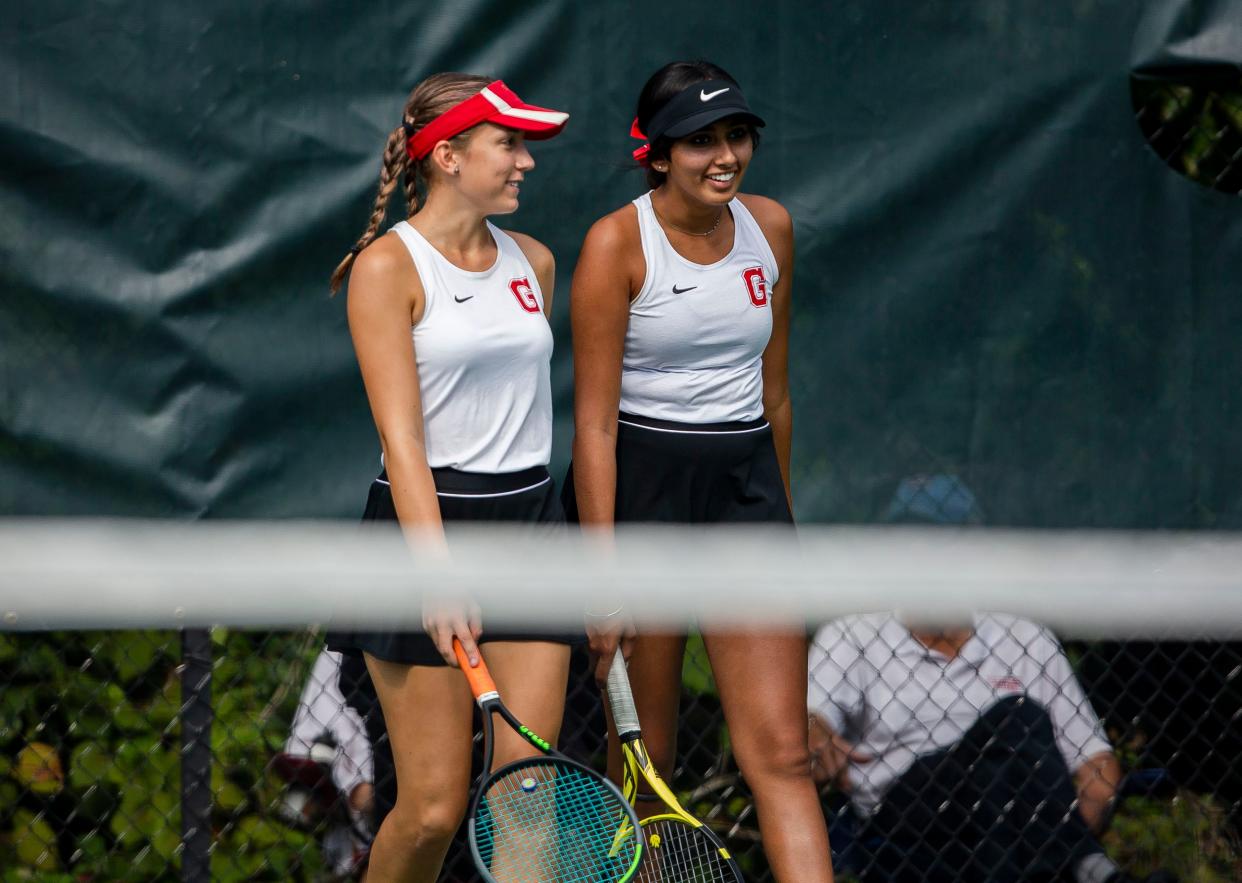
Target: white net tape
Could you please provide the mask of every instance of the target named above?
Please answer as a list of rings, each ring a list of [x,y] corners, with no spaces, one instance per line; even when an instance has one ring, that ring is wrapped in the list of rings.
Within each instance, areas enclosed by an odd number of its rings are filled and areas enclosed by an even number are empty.
[[[0,629],[180,627],[215,624],[260,627],[307,625],[418,627],[421,590],[439,587],[467,592],[493,617],[517,623],[556,625],[580,623],[583,606],[624,603],[642,623],[663,624],[697,620],[721,625],[823,620],[849,613],[899,609],[907,619],[930,622],[958,621],[976,609],[1027,615],[1068,635],[1219,638],[1242,635],[1242,534],[1023,530],[985,528],[803,526],[795,533],[747,526],[708,529],[661,525],[621,529],[608,545],[573,533],[534,540],[523,530],[453,528],[450,556],[432,554],[392,531],[331,522],[163,522],[124,520],[66,521],[0,521]]]

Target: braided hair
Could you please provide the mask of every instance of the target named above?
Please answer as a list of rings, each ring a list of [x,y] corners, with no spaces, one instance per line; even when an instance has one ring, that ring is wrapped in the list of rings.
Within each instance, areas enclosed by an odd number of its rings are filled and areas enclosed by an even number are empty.
[[[374,241],[387,214],[388,202],[399,181],[403,179],[407,216],[413,216],[422,208],[430,179],[430,155],[418,162],[411,161],[406,151],[406,143],[416,132],[447,110],[477,93],[491,82],[486,77],[457,73],[438,73],[426,78],[413,89],[404,107],[402,123],[389,134],[385,145],[378,189],[366,229],[335,269],[330,279],[330,289],[333,294],[337,292],[357,256]],[[471,129],[450,139],[456,146],[464,146]]]

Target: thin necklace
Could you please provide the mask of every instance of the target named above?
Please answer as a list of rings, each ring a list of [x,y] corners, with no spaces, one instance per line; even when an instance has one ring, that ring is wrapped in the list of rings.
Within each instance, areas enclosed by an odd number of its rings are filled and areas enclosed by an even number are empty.
[[[653,212],[659,220],[672,229],[683,234],[698,237],[706,237],[711,235],[719,227],[725,211],[723,206],[719,211],[716,220],[710,228],[705,232],[698,232],[686,230],[674,224],[666,218],[662,217],[655,207],[654,202],[651,203]]]

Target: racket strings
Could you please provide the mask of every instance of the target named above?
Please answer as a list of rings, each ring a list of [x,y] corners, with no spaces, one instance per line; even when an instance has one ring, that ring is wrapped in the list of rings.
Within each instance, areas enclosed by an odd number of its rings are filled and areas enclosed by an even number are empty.
[[[536,763],[526,764],[489,782],[476,811],[474,836],[480,859],[497,883],[611,883],[630,879],[639,844],[626,806],[604,782],[579,769],[550,759]]]
[[[647,846],[639,873],[634,878],[637,883],[741,883],[731,864],[721,853],[717,845],[700,829],[674,819],[655,819],[643,825],[643,835]]]

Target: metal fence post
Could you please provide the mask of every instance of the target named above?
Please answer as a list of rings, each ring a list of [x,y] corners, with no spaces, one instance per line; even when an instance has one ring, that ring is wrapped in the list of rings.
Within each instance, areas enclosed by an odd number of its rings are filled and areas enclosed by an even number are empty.
[[[213,713],[211,696],[212,654],[210,632],[205,629],[187,629],[182,632],[181,701],[180,715],[181,729],[181,880],[185,883],[209,883],[212,834],[210,818],[212,805],[211,774],[212,759],[211,736]]]

